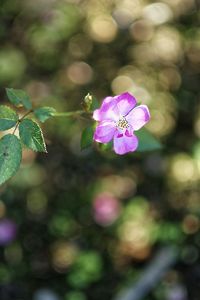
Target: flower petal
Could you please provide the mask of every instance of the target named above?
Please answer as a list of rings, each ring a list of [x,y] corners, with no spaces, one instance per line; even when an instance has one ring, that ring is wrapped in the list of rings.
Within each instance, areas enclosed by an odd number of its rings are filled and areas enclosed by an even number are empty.
[[[93,118],[97,121],[110,120],[117,121],[119,118],[119,113],[116,100],[114,97],[106,97],[103,101],[101,106],[100,109],[95,110],[93,114]]]
[[[126,154],[126,153],[135,151],[138,146],[138,138],[133,134],[131,135],[127,130],[124,135],[118,132],[115,133],[114,138],[114,150],[117,154],[121,155]]]
[[[94,135],[94,140],[101,143],[107,143],[111,141],[113,137],[116,130],[116,127],[115,122],[111,121],[102,121],[96,128]]]
[[[126,117],[127,120],[131,125],[133,129],[134,130],[138,130],[146,124],[150,119],[150,115],[148,107],[145,105],[139,105],[130,112]]]
[[[127,92],[113,98],[115,98],[116,99],[119,112],[121,116],[126,116],[135,106],[137,102],[136,99],[129,93]]]

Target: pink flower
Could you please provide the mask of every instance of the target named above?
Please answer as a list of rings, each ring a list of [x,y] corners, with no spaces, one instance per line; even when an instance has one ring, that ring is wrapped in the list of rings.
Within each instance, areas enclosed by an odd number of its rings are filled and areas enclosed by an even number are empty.
[[[137,102],[135,98],[128,92],[114,97],[106,97],[103,102],[100,108],[95,110],[93,114],[93,119],[99,122],[94,134],[94,140],[100,143],[108,143],[113,139],[114,150],[116,153],[121,155],[126,153],[131,152],[136,150],[138,146],[138,139],[134,133],[146,124],[150,119],[150,114],[147,105],[140,105],[135,107]]]
[[[100,225],[105,226],[107,226],[113,223],[118,217],[120,213],[120,205],[117,199],[113,196],[108,193],[101,193],[96,196],[94,200],[93,205],[94,218],[96,222]]]

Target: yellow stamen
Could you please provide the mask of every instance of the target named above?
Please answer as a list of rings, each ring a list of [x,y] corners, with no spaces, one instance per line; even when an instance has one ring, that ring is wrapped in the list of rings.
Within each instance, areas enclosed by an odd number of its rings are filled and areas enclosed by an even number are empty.
[[[122,117],[118,120],[117,125],[117,127],[121,129],[125,129],[129,127],[128,121],[124,118],[126,117]]]

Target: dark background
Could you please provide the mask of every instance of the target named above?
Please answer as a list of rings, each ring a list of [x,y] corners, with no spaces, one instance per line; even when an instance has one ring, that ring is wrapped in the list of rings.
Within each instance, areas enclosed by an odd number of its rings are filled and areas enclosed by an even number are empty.
[[[14,178],[0,188],[0,299],[69,300],[112,300],[122,288],[134,285],[156,253],[164,247],[175,245],[179,251],[176,262],[143,300],[200,300],[200,259],[199,255],[200,239],[199,229],[200,225],[200,110],[199,95],[200,39],[198,2],[194,0],[171,0],[153,1],[131,0],[34,0],[0,0],[0,104],[7,104],[5,87],[21,88],[28,92],[35,106],[45,105],[54,107],[59,111],[79,110],[84,96],[90,91],[101,101],[106,95],[115,95],[129,90],[140,102],[149,106],[152,118],[147,127],[164,145],[161,151],[118,156],[111,152],[103,152],[96,145],[91,149],[80,151],[80,131],[89,123],[85,119],[53,118],[43,126],[49,154],[37,154],[25,149],[22,166]],[[1,234],[2,227],[6,237]]]

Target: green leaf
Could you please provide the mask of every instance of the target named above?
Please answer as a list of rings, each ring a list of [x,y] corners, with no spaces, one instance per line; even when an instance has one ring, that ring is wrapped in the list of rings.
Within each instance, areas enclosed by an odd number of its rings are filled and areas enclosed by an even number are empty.
[[[34,110],[34,113],[36,117],[39,121],[44,122],[48,119],[53,116],[53,114],[57,111],[54,108],[50,107],[40,107],[42,108],[38,108]]]
[[[93,111],[94,111],[94,110],[99,108],[99,103],[96,97],[94,96],[92,96],[92,102],[90,110]]]
[[[88,126],[90,127],[87,127],[83,130],[81,138],[81,150],[85,149],[91,146],[93,142],[93,138],[94,130],[92,126]]]
[[[0,130],[6,130],[11,128],[15,125],[18,120],[18,116],[17,113],[7,106],[1,105],[0,106]]]
[[[33,150],[33,151],[46,152],[46,147],[42,132],[42,131],[39,125],[35,122],[29,119],[25,119],[20,123],[19,128],[19,134],[22,141],[24,145]]]
[[[20,141],[15,135],[9,134],[4,136],[3,137],[0,141],[0,184],[4,183],[7,180],[15,174],[18,169],[19,168],[22,156],[22,149]]]
[[[27,95],[25,91],[17,89],[10,88],[6,88],[6,92],[9,99],[11,103],[17,106],[23,105],[26,109],[31,109],[32,107],[32,105],[30,101],[30,97]]]
[[[113,146],[113,142],[111,142],[103,144],[99,143],[99,148],[103,151],[108,151],[112,150]]]
[[[135,132],[135,133],[139,140],[139,145],[137,149],[138,153],[139,152],[149,151],[158,150],[162,148],[162,146],[158,140],[147,130],[144,128],[140,130]]]

